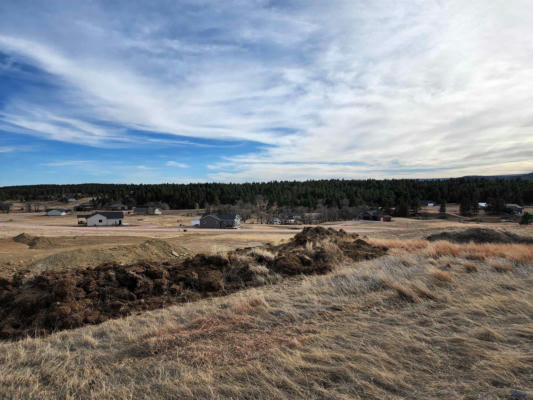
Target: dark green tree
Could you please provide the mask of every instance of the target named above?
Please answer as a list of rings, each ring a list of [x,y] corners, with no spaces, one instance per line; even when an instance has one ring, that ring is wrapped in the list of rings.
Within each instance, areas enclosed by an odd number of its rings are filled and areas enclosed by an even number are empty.
[[[440,204],[439,213],[444,214],[446,213],[447,206],[446,201],[447,200],[443,199]]]
[[[395,209],[395,216],[400,217],[408,217],[409,215],[409,207],[407,201],[403,200],[401,200]]]
[[[463,216],[471,216],[472,214],[472,208],[471,210],[472,204],[471,198],[468,194],[463,194],[460,201],[460,215]]]

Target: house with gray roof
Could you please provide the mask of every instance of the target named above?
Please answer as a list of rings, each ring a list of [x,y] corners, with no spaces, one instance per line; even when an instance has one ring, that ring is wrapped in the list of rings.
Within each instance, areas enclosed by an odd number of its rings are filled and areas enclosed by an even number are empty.
[[[225,229],[236,229],[240,227],[240,223],[241,219],[238,214],[212,214],[205,214],[200,220],[200,228]]]
[[[122,212],[110,212],[96,212],[92,214],[88,215],[79,215],[76,217],[80,220],[85,219],[86,221],[86,226],[119,226],[123,225],[124,213]]]

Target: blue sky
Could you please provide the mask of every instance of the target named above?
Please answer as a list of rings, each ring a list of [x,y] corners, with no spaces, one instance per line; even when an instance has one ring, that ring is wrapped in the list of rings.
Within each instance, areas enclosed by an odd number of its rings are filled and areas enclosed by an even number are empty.
[[[0,2],[0,169],[0,185],[48,183],[117,182],[143,183],[217,181],[236,182],[281,179],[344,178],[432,177],[533,172],[533,41],[533,6],[530,0],[485,0],[261,1],[38,1]]]

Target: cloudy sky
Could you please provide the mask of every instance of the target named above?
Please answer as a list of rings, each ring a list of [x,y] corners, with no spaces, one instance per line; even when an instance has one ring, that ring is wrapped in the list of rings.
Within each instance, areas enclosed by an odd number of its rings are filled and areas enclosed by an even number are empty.
[[[0,1],[0,169],[0,185],[47,183],[122,182],[261,181],[279,179],[421,177],[445,177],[471,175],[533,172],[533,4],[531,0],[435,0],[265,1],[261,0],[31,1]]]

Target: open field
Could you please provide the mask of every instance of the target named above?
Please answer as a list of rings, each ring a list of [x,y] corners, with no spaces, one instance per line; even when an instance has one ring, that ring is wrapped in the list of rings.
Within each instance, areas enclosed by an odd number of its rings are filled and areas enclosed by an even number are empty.
[[[318,276],[293,276],[259,287],[247,288],[230,294],[143,312],[42,337],[0,342],[0,399],[109,399],[230,398],[271,399],[306,398],[329,399],[409,399],[413,398],[482,399],[509,399],[513,389],[533,397],[533,246],[525,244],[428,242],[427,235],[476,227],[504,230],[526,237],[533,237],[533,227],[507,223],[464,223],[442,220],[395,219],[392,223],[344,223],[327,225],[358,233],[372,245],[388,247],[386,256],[359,262],[337,261],[332,272]],[[10,276],[22,270],[34,275],[45,269],[58,272],[93,266],[103,260],[128,264],[143,256],[155,261],[175,262],[195,253],[222,254],[237,248],[287,244],[297,231],[255,227],[236,231],[181,231],[167,221],[147,218],[136,226],[91,229],[66,226],[64,216],[57,220],[28,214],[9,214],[0,218],[0,274]],[[28,244],[13,241],[13,237],[23,232],[29,234]],[[303,251],[313,251],[313,244],[304,243]],[[326,239],[320,246],[332,247]]]
[[[244,224],[240,230],[221,230],[189,228],[185,232],[181,224],[188,226],[190,221],[199,217],[190,212],[182,211],[178,215],[146,216],[127,215],[124,221],[130,225],[119,227],[92,227],[78,226],[76,216],[50,217],[35,213],[13,213],[0,216],[0,261],[4,270],[13,271],[25,267],[31,270],[43,270],[51,262],[60,265],[68,263],[78,266],[93,266],[100,262],[108,261],[131,262],[138,256],[151,260],[167,261],[175,258],[170,248],[165,252],[154,250],[132,252],[122,246],[132,246],[136,249],[145,242],[154,239],[159,239],[176,248],[184,248],[193,253],[227,251],[238,247],[257,246],[267,243],[276,244],[291,237],[303,227],[299,226],[278,226],[254,224]],[[464,229],[468,227],[479,226],[518,233],[531,233],[531,228],[521,226],[515,223],[464,223],[456,221],[434,219],[422,220],[395,218],[392,222],[352,221],[325,224],[325,226],[357,233],[371,238],[390,239],[422,239],[434,233]],[[50,238],[45,245],[31,248],[22,243],[13,242],[12,237],[24,233],[34,236]],[[128,257],[121,253],[131,253]]]

